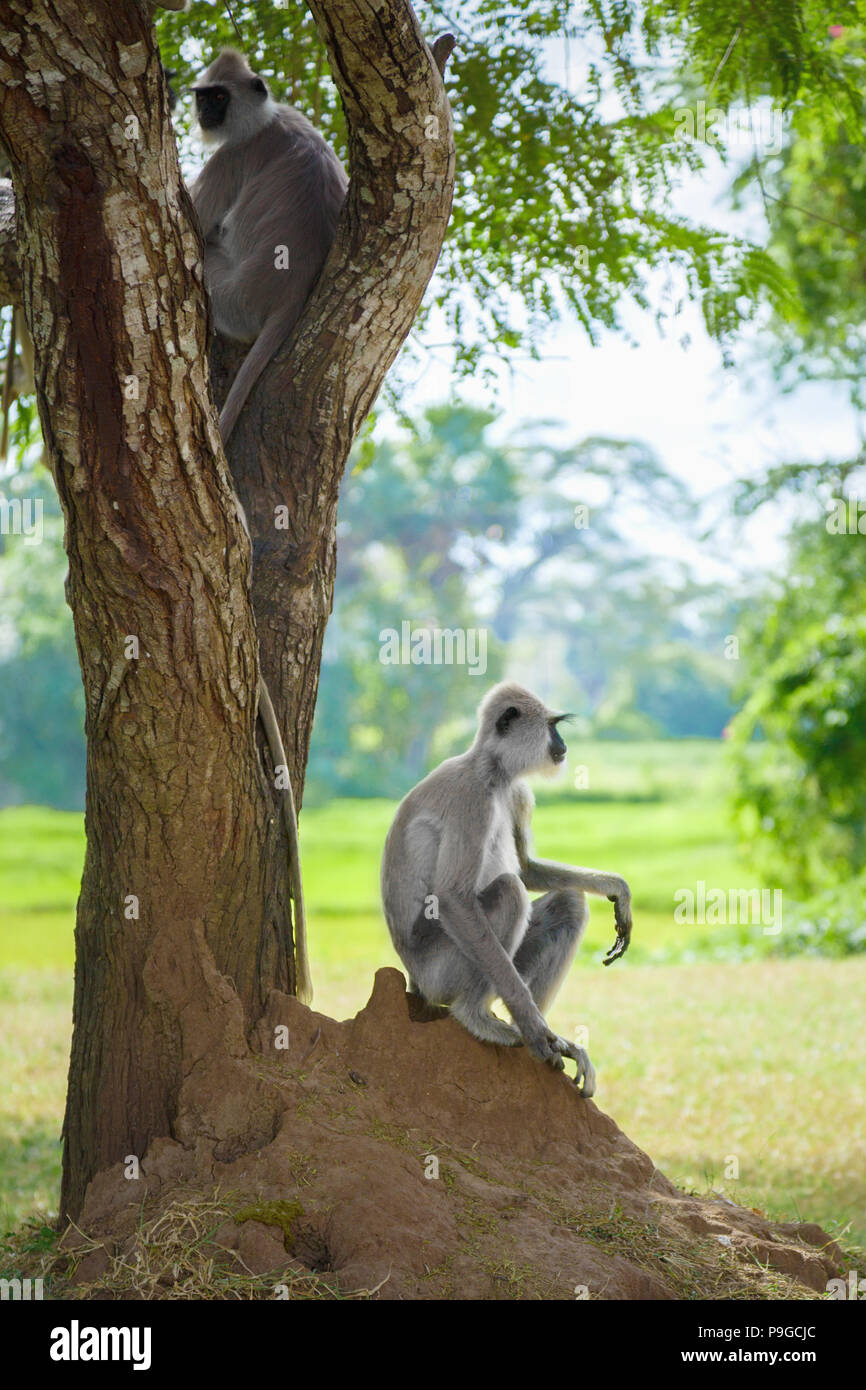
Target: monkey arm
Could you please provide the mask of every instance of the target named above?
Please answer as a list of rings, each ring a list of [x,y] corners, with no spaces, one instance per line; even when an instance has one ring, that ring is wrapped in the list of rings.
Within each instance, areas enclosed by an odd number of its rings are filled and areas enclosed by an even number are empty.
[[[483,971],[511,1013],[525,1038],[529,1043],[539,1027],[547,1031],[545,1021],[535,1005],[529,990],[514,966],[510,957],[491,928],[478,901],[461,901],[460,897],[446,888],[438,894],[440,909],[440,925],[464,956]]]
[[[474,817],[464,803],[461,818],[463,834],[444,832],[440,841],[437,866],[434,878],[434,892],[438,902],[440,927],[463,955],[482,971],[508,1009],[530,1050],[546,1058],[550,1049],[547,1040],[550,1029],[536,1005],[529,990],[487,919],[476,891],[478,870],[489,831],[490,815],[480,808]],[[467,835],[465,826],[471,827]]]
[[[625,953],[630,942],[632,926],[631,900],[629,885],[621,876],[591,869],[563,865],[553,861],[528,859],[521,871],[522,880],[529,891],[547,891],[571,888],[608,898],[614,905],[616,933],[616,940],[603,961],[608,966]]]
[[[630,888],[626,880],[619,875],[587,868],[564,865],[557,862],[534,858],[532,851],[531,830],[531,813],[535,802],[526,784],[515,784],[513,800],[513,820],[514,836],[522,880],[528,891],[544,892],[571,888],[605,897],[614,903],[617,939],[603,961],[607,966],[626,952],[630,941],[632,925]]]
[[[447,891],[440,898],[440,925],[461,953],[483,971],[508,1009],[528,1049],[536,1057],[560,1070],[564,1070],[564,1058],[571,1058],[577,1065],[574,1081],[588,1097],[595,1091],[595,1072],[584,1049],[553,1032],[536,1005],[528,988],[488,922],[477,898],[467,902]]]
[[[556,861],[528,858],[521,866],[521,876],[528,891],[548,891],[572,887],[582,891],[605,897],[616,904],[621,904],[626,908],[630,902],[630,892],[628,884],[621,876],[588,868],[560,864]]]

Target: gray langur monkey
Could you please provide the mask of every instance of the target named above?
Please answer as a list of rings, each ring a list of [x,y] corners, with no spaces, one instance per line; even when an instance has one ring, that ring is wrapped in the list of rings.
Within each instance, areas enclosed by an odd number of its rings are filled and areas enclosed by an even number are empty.
[[[204,140],[217,146],[190,191],[205,241],[204,273],[217,332],[230,339],[252,345],[238,372],[221,411],[220,430],[224,444],[228,441],[238,416],[255,382],[295,325],[328,256],[348,183],[340,161],[309,121],[294,108],[274,104],[264,80],[253,72],[240,53],[226,48],[194,86],[198,120]]]
[[[480,1040],[510,1045],[524,1041],[534,1055],[562,1071],[566,1056],[576,1062],[574,1081],[586,1097],[595,1093],[595,1073],[586,1051],[553,1033],[542,1014],[556,993],[576,951],[588,917],[585,892],[606,896],[615,904],[616,940],[603,962],[609,965],[627,950],[631,933],[630,889],[618,875],[533,858],[529,827],[534,798],[523,777],[530,772],[550,771],[563,762],[567,750],[556,726],[563,719],[521,686],[505,682],[491,689],[480,706],[477,736],[467,752],[444,761],[402,800],[386,840],[381,877],[383,905],[393,943],[410,976],[410,990],[433,1005],[444,1004],[466,1029]],[[506,1004],[516,1028],[490,1013],[490,1005],[497,996]],[[529,890],[545,894],[532,903]]]
[[[264,80],[252,71],[241,54],[226,48],[194,86],[198,121],[204,139],[217,146],[190,191],[204,239],[204,274],[217,332],[228,338],[252,345],[232,384],[220,414],[220,433],[224,447],[255,382],[297,322],[330,250],[347,185],[346,174],[332,149],[299,111],[274,104]],[[295,805],[288,774],[282,804],[290,851],[298,998],[307,1003],[312,999]],[[259,711],[275,766],[289,770],[276,716],[266,682],[260,677],[258,689]],[[238,513],[250,537],[246,514],[238,500]]]

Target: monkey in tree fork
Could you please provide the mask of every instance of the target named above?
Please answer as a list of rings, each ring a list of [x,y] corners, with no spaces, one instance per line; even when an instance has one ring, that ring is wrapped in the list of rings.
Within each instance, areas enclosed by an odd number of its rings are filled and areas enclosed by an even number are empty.
[[[204,141],[217,146],[190,191],[205,243],[204,273],[217,331],[229,339],[251,344],[220,412],[220,433],[224,448],[253,386],[296,323],[329,255],[348,181],[339,160],[321,136],[298,110],[275,104],[263,79],[252,71],[241,54],[225,49],[194,86],[198,121]],[[263,676],[258,685],[259,712],[275,767],[284,770],[282,809],[290,850],[290,875],[293,901],[297,995],[306,1003],[312,999],[295,805],[284,747],[271,697]],[[238,500],[238,513],[251,540],[246,514]]]
[[[393,943],[409,974],[410,990],[432,1004],[443,1004],[477,1039],[513,1046],[524,1041],[534,1055],[561,1070],[567,1057],[576,1061],[575,1082],[587,1098],[595,1092],[595,1073],[586,1050],[553,1033],[543,1015],[558,989],[576,951],[588,917],[585,892],[602,895],[614,902],[616,940],[603,962],[608,966],[627,951],[632,925],[629,885],[620,875],[533,858],[530,831],[533,797],[524,779],[528,773],[551,771],[563,763],[567,749],[557,727],[563,718],[521,686],[505,682],[491,689],[480,706],[477,736],[468,752],[445,761],[407,795],[398,809],[386,841],[381,878],[383,905]],[[515,1020],[511,1025],[492,1014],[489,1006],[498,995]],[[545,895],[531,903],[528,891],[540,891]]]
[[[224,447],[256,381],[296,325],[330,251],[349,181],[339,160],[315,128],[296,109],[274,103],[264,80],[250,69],[240,52],[224,50],[195,86],[197,114],[203,138],[217,147],[190,191],[205,242],[204,275],[218,333],[250,346],[220,413],[220,435]],[[312,999],[295,805],[285,750],[268,686],[260,673],[258,684],[258,710],[276,770],[282,777],[281,809],[289,843],[289,866],[294,915],[296,993],[305,1003]],[[16,325],[25,350],[30,341],[18,309],[13,318],[1,407],[0,460],[6,455],[10,406],[15,395],[26,388],[16,384]],[[189,0],[151,0],[152,9],[186,10]],[[251,541],[249,524],[237,497],[238,514]]]

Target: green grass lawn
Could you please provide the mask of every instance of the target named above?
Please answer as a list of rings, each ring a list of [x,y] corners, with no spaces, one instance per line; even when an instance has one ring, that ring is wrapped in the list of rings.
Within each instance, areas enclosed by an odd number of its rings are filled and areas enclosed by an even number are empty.
[[[623,872],[634,893],[635,937],[627,959],[606,971],[599,960],[613,939],[612,906],[594,899],[586,943],[550,1017],[562,1033],[586,1025],[599,1079],[598,1101],[671,1178],[703,1191],[710,1185],[773,1215],[817,1220],[866,1244],[866,1116],[864,1112],[866,959],[771,961],[762,927],[695,927],[673,923],[674,892],[704,879],[711,887],[758,887],[734,844],[726,818],[723,749],[713,742],[572,745],[569,765],[586,767],[589,786],[576,792],[569,780],[540,788],[534,831],[539,854]],[[28,808],[0,811],[0,1070],[0,1218],[8,1225],[37,1208],[51,1212],[56,1201],[60,1131],[70,1026],[72,927],[84,846],[83,819],[78,815]],[[317,1008],[337,1017],[349,1017],[366,1002],[376,967],[396,963],[379,908],[377,866],[394,805],[376,800],[335,802],[303,812],[301,832]]]
[[[533,825],[539,855],[614,870],[628,877],[634,896],[635,931],[629,957],[636,963],[685,961],[764,951],[770,943],[759,926],[742,928],[676,925],[673,920],[674,892],[702,881],[718,888],[759,886],[737,850],[726,816],[726,787],[721,745],[711,741],[572,744],[567,777],[556,783],[541,782],[536,789],[539,801]],[[393,959],[379,904],[379,860],[394,804],[383,800],[343,801],[305,810],[301,818],[301,840],[314,965],[330,980],[342,980],[350,988],[359,964]],[[0,967],[72,967],[72,919],[85,848],[82,816],[36,808],[0,810]],[[596,901],[586,942],[590,956],[602,954],[613,939],[612,907]],[[589,786],[583,791],[572,790],[573,774],[576,767],[586,767]],[[357,991],[347,996],[347,1008],[363,1003]]]

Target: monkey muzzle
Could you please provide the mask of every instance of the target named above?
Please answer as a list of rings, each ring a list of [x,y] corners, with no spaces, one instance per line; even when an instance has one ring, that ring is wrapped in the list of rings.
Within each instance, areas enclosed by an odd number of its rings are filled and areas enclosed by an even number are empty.
[[[556,728],[552,726],[549,748],[550,757],[553,762],[558,765],[564,761],[567,751],[567,746]]]

